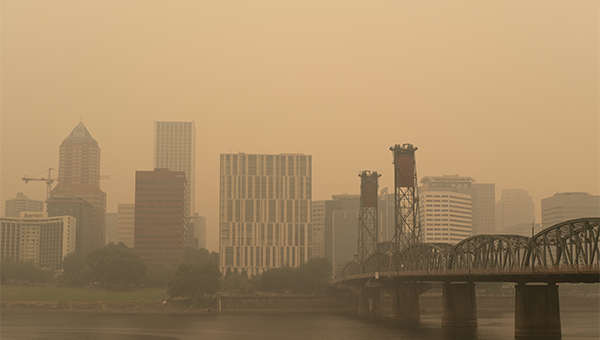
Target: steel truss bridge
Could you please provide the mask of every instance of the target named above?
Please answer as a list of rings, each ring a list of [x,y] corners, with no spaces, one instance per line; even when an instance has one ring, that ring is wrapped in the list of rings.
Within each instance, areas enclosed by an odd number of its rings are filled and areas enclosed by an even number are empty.
[[[334,279],[335,283],[353,284],[377,279],[401,282],[429,281],[510,282],[574,282],[596,283],[600,281],[600,273],[599,230],[600,218],[581,218],[557,224],[543,230],[532,237],[513,235],[479,235],[468,238],[455,245],[443,243],[416,243],[398,251],[376,252],[368,257],[361,263],[354,261],[346,265],[339,276]]]

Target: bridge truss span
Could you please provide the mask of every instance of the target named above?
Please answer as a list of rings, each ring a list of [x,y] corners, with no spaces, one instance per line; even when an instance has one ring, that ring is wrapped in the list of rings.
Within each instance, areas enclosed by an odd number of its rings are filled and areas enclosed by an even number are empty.
[[[531,237],[512,235],[479,235],[468,238],[455,245],[440,243],[415,243],[399,251],[377,252],[371,255],[363,263],[352,262],[347,265],[335,282],[359,281],[376,277],[391,278],[397,281],[450,281],[455,280],[472,281],[521,282],[600,282],[600,253],[599,249],[600,231],[600,218],[582,218],[561,223],[548,228]]]

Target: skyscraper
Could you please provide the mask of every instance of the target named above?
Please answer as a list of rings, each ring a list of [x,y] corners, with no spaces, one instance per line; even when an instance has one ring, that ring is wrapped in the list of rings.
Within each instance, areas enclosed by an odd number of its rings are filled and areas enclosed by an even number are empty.
[[[434,191],[428,190],[420,192],[419,196],[420,202],[420,210],[421,232],[423,241],[429,243],[446,243],[455,244],[471,236],[472,234],[472,197],[466,194],[448,191]]]
[[[104,246],[105,236],[106,195],[100,188],[100,149],[97,142],[90,134],[81,121],[60,146],[58,184],[50,194],[50,198],[57,197],[81,197],[92,205],[90,224],[84,227],[90,229],[84,232],[88,235],[88,245],[82,250],[86,252]]]
[[[496,203],[496,231],[500,234],[515,234],[525,236],[531,236],[531,231],[532,225],[535,221],[534,204],[533,199],[526,190],[520,189],[503,189],[500,201]]]
[[[419,188],[419,192],[430,191],[441,191],[454,192],[466,194],[471,196],[472,220],[472,235],[485,234],[495,234],[495,185],[492,183],[476,183],[474,178],[455,175],[445,175],[443,176],[428,176],[421,179],[422,186]]]
[[[545,198],[541,200],[542,227],[547,228],[558,223],[578,218],[591,217],[600,217],[600,196],[582,192],[566,192],[564,193],[557,193],[550,197]]]
[[[187,210],[187,186],[184,172],[174,171],[167,169],[156,169],[152,171],[136,171],[134,248],[137,254],[148,264],[176,264],[184,261],[184,250],[187,243],[187,225],[189,218]]]
[[[34,211],[42,212],[44,207],[44,202],[40,200],[36,200],[30,199],[25,195],[23,193],[19,192],[16,197],[5,202],[5,217],[13,217],[17,218],[20,216],[20,212],[25,211],[31,212]]]
[[[64,216],[72,216],[77,220],[76,231],[76,235],[75,250],[82,254],[86,254],[94,249],[90,232],[91,230],[90,226],[92,222],[92,216],[93,206],[87,201],[84,198],[76,196],[56,196],[48,198],[47,202],[47,212],[49,217]]]
[[[220,154],[220,187],[219,240],[220,267],[223,272],[229,269],[240,272],[246,271],[248,275],[259,274],[270,268],[285,266],[298,267],[310,258],[310,234],[311,221],[310,214],[312,191],[311,156],[302,154],[256,155],[241,154]]]
[[[119,203],[117,210],[118,217],[117,228],[117,236],[118,242],[122,242],[129,247],[132,248],[134,247],[134,231],[135,209],[135,204]]]
[[[154,128],[154,168],[165,168],[174,171],[181,171],[185,173],[188,187],[187,192],[187,211],[189,216],[193,216],[195,211],[195,123],[193,122],[175,122],[155,121]]]

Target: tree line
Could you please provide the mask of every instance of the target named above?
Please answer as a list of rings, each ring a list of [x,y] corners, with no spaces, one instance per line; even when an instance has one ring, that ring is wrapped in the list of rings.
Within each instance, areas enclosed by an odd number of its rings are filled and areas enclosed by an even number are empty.
[[[326,259],[320,258],[311,259],[297,268],[286,267],[269,269],[260,275],[250,276],[245,272],[227,270],[224,277],[219,270],[219,254],[202,248],[197,250],[190,248],[185,249],[185,261],[178,265],[155,264],[147,265],[133,250],[122,243],[116,244],[111,243],[104,247],[96,249],[85,256],[78,253],[68,254],[63,261],[61,274],[55,277],[52,272],[40,269],[31,262],[17,263],[9,259],[2,259],[1,278],[3,283],[54,283],[64,286],[84,286],[89,285],[113,288],[153,287],[166,288],[170,297],[196,300],[220,292],[226,294],[255,294],[259,292],[283,294],[322,294],[328,290],[332,269],[331,265]]]

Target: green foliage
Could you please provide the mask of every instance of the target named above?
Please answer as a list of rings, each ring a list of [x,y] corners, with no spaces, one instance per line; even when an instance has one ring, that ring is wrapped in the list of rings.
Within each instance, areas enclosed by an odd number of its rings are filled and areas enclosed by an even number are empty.
[[[264,292],[306,294],[310,294],[323,293],[329,284],[331,276],[332,268],[331,264],[325,258],[314,258],[303,264],[298,268],[292,268],[288,267],[276,268],[265,271],[260,277],[259,289]]]
[[[140,284],[145,276],[148,268],[142,259],[130,249],[122,243],[118,245],[111,243],[104,247],[95,249],[87,257],[87,263],[91,269],[92,279],[96,282],[102,283],[108,285],[126,286]]]
[[[274,268],[263,272],[260,278],[259,289],[264,292],[284,293],[292,290],[295,273],[295,269],[288,267],[282,267],[280,268]]]
[[[194,249],[189,247],[185,249],[185,262],[190,263],[197,263],[203,265],[208,262],[210,262],[217,266],[219,265],[219,254],[216,252],[209,252],[206,248]]]
[[[207,295],[215,294],[219,290],[221,274],[217,266],[210,262],[208,262],[203,265],[196,263],[182,263],[175,272],[175,276],[169,283],[167,292],[171,298],[181,297],[190,299],[197,300]]]
[[[243,294],[250,294],[254,293],[257,289],[259,284],[258,277],[249,278],[246,271],[242,271],[241,273],[237,271],[231,272],[229,269],[223,279],[223,290],[236,293]]]
[[[332,273],[332,266],[330,262],[324,258],[313,258],[296,269],[293,287],[293,289],[296,293],[305,294],[323,293],[329,284]]]
[[[152,264],[148,266],[148,270],[144,281],[144,285],[148,287],[157,287],[163,288],[167,287],[168,283],[172,280],[175,274],[176,266],[168,264]]]
[[[85,285],[90,283],[91,279],[91,268],[87,265],[85,256],[78,252],[67,255],[64,259],[62,265],[63,272],[58,278],[58,283],[65,286],[80,286]]]
[[[53,273],[52,271],[44,270],[35,265],[33,261],[17,262],[9,258],[3,258],[0,265],[1,272],[0,272],[2,283],[14,282],[27,283],[40,283],[51,282]]]

